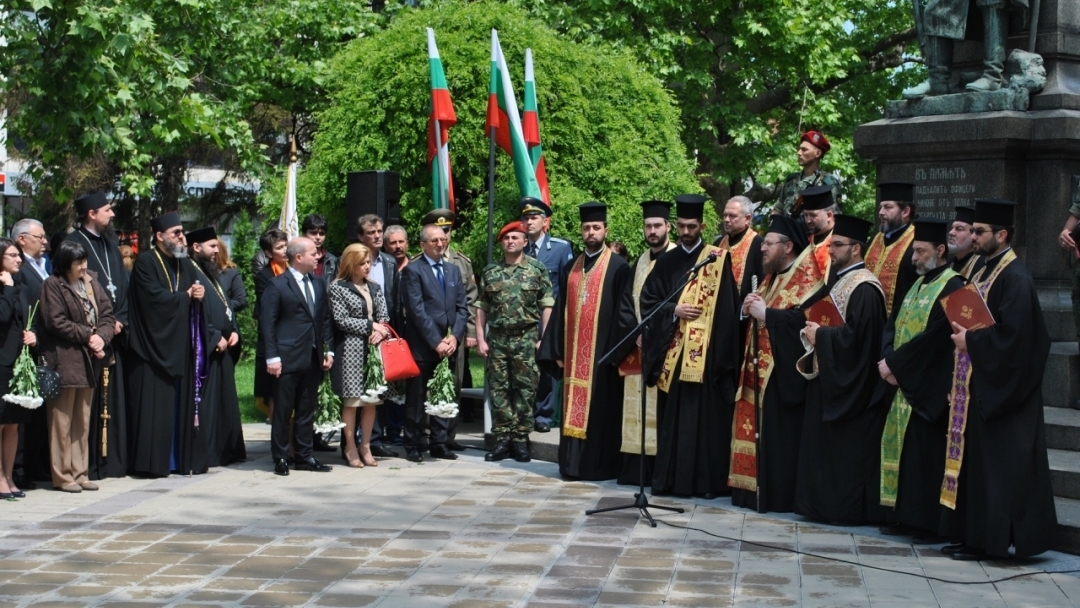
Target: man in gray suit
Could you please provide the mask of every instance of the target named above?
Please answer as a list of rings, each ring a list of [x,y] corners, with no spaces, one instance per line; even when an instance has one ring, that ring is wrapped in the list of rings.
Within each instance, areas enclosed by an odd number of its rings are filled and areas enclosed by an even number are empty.
[[[422,461],[421,449],[427,387],[437,365],[444,358],[453,356],[464,340],[469,315],[464,280],[457,266],[442,261],[449,240],[442,229],[435,225],[427,225],[421,232],[422,257],[405,267],[401,274],[400,299],[406,321],[403,334],[421,372],[421,376],[407,380],[405,410],[405,435],[406,459],[416,462]],[[449,419],[430,416],[430,453],[434,458],[454,460],[458,457],[447,447]]]

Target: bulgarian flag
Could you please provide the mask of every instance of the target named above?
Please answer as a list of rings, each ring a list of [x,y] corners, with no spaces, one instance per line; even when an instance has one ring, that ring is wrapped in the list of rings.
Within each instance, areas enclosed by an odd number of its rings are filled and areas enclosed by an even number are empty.
[[[436,44],[433,30],[427,27],[427,34],[431,87],[431,112],[428,125],[428,162],[431,167],[433,200],[435,208],[447,208],[454,212],[455,207],[448,151],[449,128],[456,123],[456,116],[452,103],[439,53]]]
[[[548,183],[541,142],[535,82],[531,49],[525,49],[525,80],[524,99],[523,136],[529,151],[530,159],[534,169],[535,177],[542,195],[542,200],[550,206],[550,199]]]
[[[536,170],[530,157],[517,107],[512,85],[506,63],[501,50],[496,30],[492,30],[491,59],[491,73],[486,128],[489,135],[494,128],[496,144],[512,156],[516,180],[522,197],[529,196],[540,198],[542,194],[536,175]]]

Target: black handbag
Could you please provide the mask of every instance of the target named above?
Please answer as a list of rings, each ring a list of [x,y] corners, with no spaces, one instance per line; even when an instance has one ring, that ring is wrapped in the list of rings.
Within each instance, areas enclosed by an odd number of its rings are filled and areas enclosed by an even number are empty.
[[[42,398],[46,400],[50,400],[58,398],[61,392],[60,379],[59,373],[47,367],[43,357],[39,359],[39,363],[37,369],[39,388]]]

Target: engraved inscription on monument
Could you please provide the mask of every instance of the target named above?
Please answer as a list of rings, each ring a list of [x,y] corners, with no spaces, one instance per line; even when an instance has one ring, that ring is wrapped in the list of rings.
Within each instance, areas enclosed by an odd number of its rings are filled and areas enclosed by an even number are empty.
[[[921,217],[935,217],[951,221],[955,214],[954,208],[958,206],[973,206],[977,191],[975,173],[964,166],[956,165],[918,167],[914,171],[915,196],[918,212]]]

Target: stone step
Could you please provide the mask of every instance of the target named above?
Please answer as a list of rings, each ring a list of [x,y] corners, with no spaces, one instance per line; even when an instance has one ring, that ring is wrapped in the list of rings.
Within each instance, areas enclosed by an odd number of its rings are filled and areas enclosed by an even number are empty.
[[[1054,550],[1075,554],[1080,554],[1080,500],[1057,496],[1055,500],[1055,506],[1058,524],[1058,532],[1054,546]]]
[[[1049,465],[1050,463],[1052,485],[1055,496],[1076,499],[1080,499],[1080,452],[1058,449],[1048,449]]]
[[[1045,407],[1044,414],[1047,444],[1048,448],[1073,451],[1080,451],[1080,411],[1069,408],[1053,407]]]
[[[1055,342],[1051,344],[1050,355],[1047,363],[1042,386],[1044,405],[1059,408],[1066,408],[1080,397],[1080,353],[1075,342]]]

